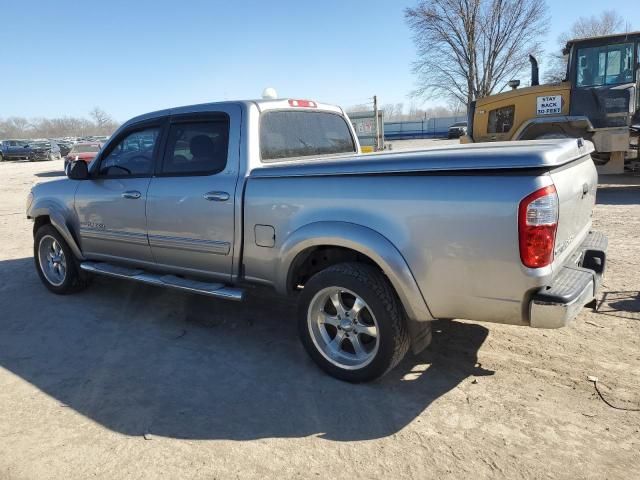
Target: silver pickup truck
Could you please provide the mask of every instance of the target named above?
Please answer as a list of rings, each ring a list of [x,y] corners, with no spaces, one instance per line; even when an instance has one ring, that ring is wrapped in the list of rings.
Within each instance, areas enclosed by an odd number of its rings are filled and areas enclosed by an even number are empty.
[[[33,220],[35,266],[46,288],[61,295],[83,288],[97,274],[239,301],[249,284],[270,286],[283,295],[297,295],[299,306],[297,316],[300,338],[313,360],[330,375],[349,381],[368,381],[384,374],[399,362],[411,347],[416,353],[429,344],[432,320],[458,318],[545,328],[563,327],[596,297],[605,266],[607,238],[590,229],[598,177],[590,156],[591,144],[578,139],[465,145],[411,152],[362,155],[351,123],[341,108],[305,100],[280,99],[215,103],[158,111],[129,120],[112,137],[92,163],[73,162],[66,179],[37,184],[28,196],[27,217]]]

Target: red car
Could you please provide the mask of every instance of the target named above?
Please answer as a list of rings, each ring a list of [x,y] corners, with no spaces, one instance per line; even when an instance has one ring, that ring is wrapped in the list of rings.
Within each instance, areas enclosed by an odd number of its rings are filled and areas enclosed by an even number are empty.
[[[85,142],[75,144],[66,156],[64,160],[64,170],[66,172],[71,162],[77,160],[82,160],[88,163],[94,159],[102,147],[103,144],[98,142]]]

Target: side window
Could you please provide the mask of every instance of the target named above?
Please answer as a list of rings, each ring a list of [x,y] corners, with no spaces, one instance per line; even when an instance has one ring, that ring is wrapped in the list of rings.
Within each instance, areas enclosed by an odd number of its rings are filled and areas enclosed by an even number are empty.
[[[513,126],[514,121],[515,105],[504,107],[492,110],[489,112],[488,129],[488,133],[506,133],[510,131]]]
[[[117,177],[143,175],[151,174],[153,167],[153,153],[160,134],[160,128],[156,127],[152,127],[130,133],[117,144],[101,162],[99,169],[100,176]]]
[[[229,120],[220,118],[221,120],[171,124],[161,172],[164,175],[210,175],[218,173],[225,169],[227,162],[228,141],[229,133]]]

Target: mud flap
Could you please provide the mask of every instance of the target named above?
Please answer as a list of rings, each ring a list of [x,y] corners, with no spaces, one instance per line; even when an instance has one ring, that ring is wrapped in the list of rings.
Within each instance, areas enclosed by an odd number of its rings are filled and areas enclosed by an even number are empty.
[[[408,328],[411,339],[411,349],[414,354],[418,354],[430,345],[432,338],[432,321],[422,321],[408,320]]]

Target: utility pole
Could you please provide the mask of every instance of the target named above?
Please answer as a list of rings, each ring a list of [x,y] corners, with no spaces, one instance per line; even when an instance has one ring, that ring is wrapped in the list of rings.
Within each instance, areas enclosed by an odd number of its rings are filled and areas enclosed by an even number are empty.
[[[377,97],[375,94],[373,97],[374,114],[375,122],[375,149],[376,151],[380,150],[379,128],[378,110]]]

